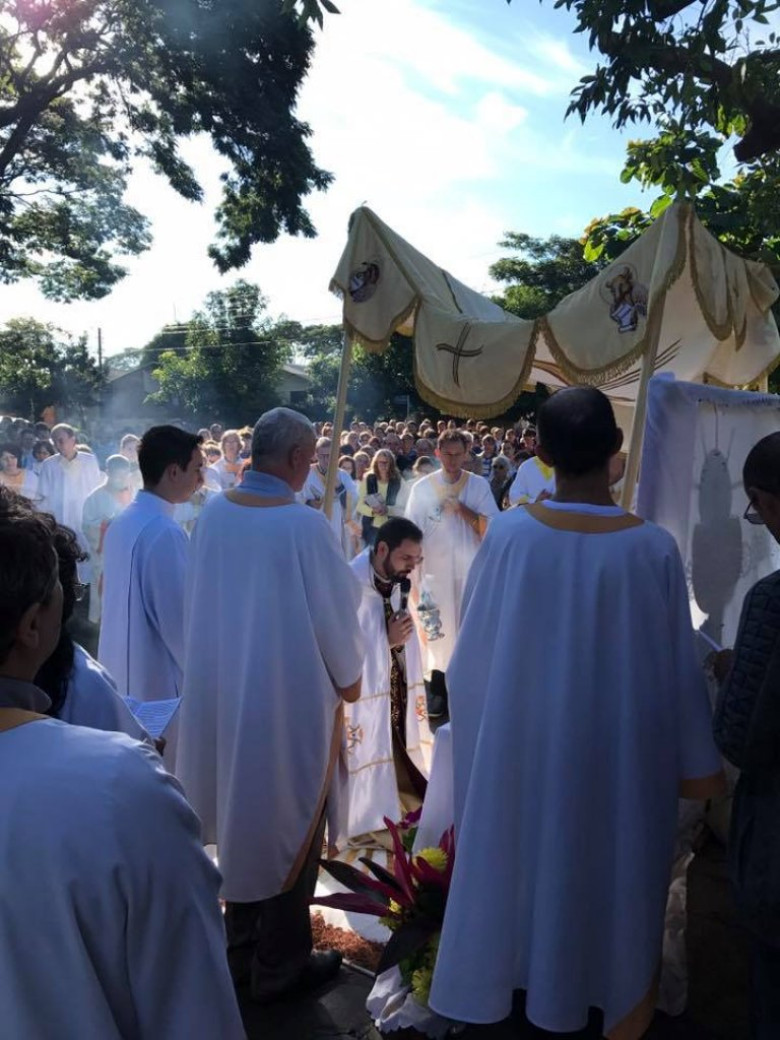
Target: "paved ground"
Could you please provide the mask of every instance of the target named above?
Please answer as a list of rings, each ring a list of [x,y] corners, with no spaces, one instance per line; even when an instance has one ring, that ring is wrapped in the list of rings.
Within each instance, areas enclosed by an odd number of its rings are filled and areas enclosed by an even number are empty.
[[[366,997],[371,987],[371,980],[346,968],[338,982],[311,998],[294,1000],[261,1009],[246,1001],[242,1001],[242,1011],[249,1040],[381,1040],[380,1034],[374,1029],[364,1009]],[[458,1040],[541,1040],[552,1036],[531,1026],[518,1014],[515,1020],[488,1027],[470,1027],[458,1035]],[[673,1020],[659,1015],[645,1040],[717,1040],[718,1035],[694,1023],[687,1016]],[[596,1040],[601,1034],[596,1030],[574,1034],[555,1034],[556,1040]],[[412,1031],[390,1033],[391,1040],[415,1040],[420,1035]]]
[[[689,1005],[686,1015],[674,1019],[658,1014],[645,1040],[747,1040],[747,954],[745,938],[734,919],[726,875],[723,849],[713,840],[702,849],[689,870],[688,907]],[[373,982],[364,975],[344,968],[338,983],[316,994],[261,1009],[246,999],[241,1002],[249,1040],[381,1040],[365,1013],[365,1000]],[[513,1019],[491,1027],[469,1027],[459,1035],[459,1040],[538,1040],[553,1036],[528,1025],[519,1006]],[[597,1040],[601,1033],[597,1028],[575,1034],[555,1034],[556,1040]],[[418,1033],[390,1033],[391,1040],[417,1040]]]

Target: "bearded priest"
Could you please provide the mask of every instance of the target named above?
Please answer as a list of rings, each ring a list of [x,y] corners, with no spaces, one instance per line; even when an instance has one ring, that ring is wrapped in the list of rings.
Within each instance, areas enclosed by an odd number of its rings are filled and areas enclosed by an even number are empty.
[[[414,523],[402,517],[391,517],[377,532],[374,549],[367,548],[349,564],[360,582],[362,595],[358,616],[366,650],[361,699],[350,706],[345,717],[346,759],[349,785],[347,833],[353,845],[382,844],[385,816],[395,821],[408,812],[419,809],[425,793],[432,740],[428,723],[420,649],[414,623],[407,607],[411,572],[422,564],[422,532]]]
[[[535,1025],[552,1032],[574,1032],[586,1026],[591,1008],[603,1017],[604,1036],[632,1040],[643,1035],[652,1019],[664,929],[664,916],[677,827],[678,797],[708,798],[724,790],[721,762],[713,741],[710,702],[696,657],[685,576],[676,543],[669,533],[615,506],[609,490],[609,462],[623,441],[608,398],[592,387],[560,390],[538,412],[539,456],[556,470],[554,498],[507,511],[493,521],[469,575],[464,597],[462,633],[446,674],[451,698],[457,855],[430,1000],[435,1012],[468,1023],[495,1023],[510,1014],[513,990],[526,990],[526,1015]]]

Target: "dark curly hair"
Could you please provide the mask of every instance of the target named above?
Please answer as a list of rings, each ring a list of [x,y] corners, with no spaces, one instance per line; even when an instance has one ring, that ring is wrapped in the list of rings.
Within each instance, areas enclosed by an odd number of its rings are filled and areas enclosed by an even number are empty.
[[[62,626],[59,641],[54,651],[40,669],[35,680],[36,685],[49,695],[52,703],[47,713],[56,718],[64,707],[68,684],[73,672],[75,645],[66,625],[73,613],[77,599],[78,575],[78,564],[87,560],[88,555],[79,544],[74,532],[65,526],[54,524],[53,540],[59,563],[59,577],[63,592]]]

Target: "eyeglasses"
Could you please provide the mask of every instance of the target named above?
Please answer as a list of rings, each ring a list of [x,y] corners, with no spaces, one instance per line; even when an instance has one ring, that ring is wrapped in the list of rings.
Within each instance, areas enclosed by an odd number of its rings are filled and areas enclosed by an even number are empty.
[[[750,500],[743,515],[744,520],[753,525],[765,525],[765,521],[755,509],[752,501]]]

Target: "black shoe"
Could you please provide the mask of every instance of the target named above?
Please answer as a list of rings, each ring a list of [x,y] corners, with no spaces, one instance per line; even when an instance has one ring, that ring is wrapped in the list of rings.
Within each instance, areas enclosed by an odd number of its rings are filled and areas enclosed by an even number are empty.
[[[259,990],[256,986],[252,986],[251,994],[254,1002],[262,1005],[271,1003],[317,989],[332,981],[338,976],[342,960],[342,954],[336,951],[311,952],[308,962],[296,979],[281,988],[270,990],[265,989]]]
[[[338,976],[343,958],[340,952],[333,950],[312,952],[308,965],[304,969],[296,985],[296,989],[305,990],[314,990],[332,981]]]

